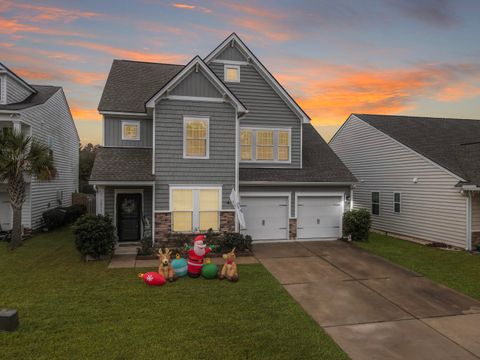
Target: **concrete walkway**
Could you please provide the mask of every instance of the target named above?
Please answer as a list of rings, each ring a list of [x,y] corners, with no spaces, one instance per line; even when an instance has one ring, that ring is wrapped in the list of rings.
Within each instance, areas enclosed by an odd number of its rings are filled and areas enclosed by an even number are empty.
[[[340,241],[324,242],[319,241],[276,244],[259,244],[254,246],[254,253],[259,260],[312,317],[322,326],[353,360],[420,359],[458,359],[467,360],[480,358],[480,302],[463,295],[360,249]]]

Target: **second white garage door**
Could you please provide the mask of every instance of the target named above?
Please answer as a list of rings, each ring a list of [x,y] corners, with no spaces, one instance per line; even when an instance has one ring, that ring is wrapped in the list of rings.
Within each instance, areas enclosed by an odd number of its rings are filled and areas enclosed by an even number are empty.
[[[297,235],[298,239],[337,239],[341,237],[341,226],[343,211],[342,196],[299,196],[297,200]]]
[[[242,233],[252,236],[253,240],[288,240],[288,196],[282,196],[257,197],[247,196],[241,196],[241,207],[244,214],[246,226],[240,230]]]

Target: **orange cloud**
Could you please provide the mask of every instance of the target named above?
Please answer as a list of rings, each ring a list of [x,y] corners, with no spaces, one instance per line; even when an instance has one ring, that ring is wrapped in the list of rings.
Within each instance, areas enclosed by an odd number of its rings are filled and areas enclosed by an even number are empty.
[[[82,11],[74,9],[69,9],[58,7],[38,5],[26,3],[22,3],[6,0],[0,0],[0,12],[5,12],[14,9],[22,10],[22,19],[26,18],[30,21],[39,22],[45,22],[60,21],[66,23],[72,22],[80,18],[87,18],[89,19],[99,17],[100,14],[88,11]]]
[[[72,104],[70,107],[74,120],[81,121],[100,121],[102,116],[98,113],[97,109],[91,108],[84,108],[77,105]]]
[[[204,7],[189,4],[181,3],[175,3],[171,5],[177,8],[189,10],[199,10],[205,13],[209,13],[213,12],[209,9]]]
[[[409,68],[385,69],[370,68],[366,69],[317,63],[299,64],[282,72],[277,78],[284,84],[289,87],[304,110],[311,115],[314,124],[330,125],[342,123],[351,112],[395,114],[415,107],[415,102],[422,97],[443,101],[455,101],[474,96],[480,95],[480,86],[469,84],[471,77],[480,77],[480,65],[459,64],[455,65],[444,65],[438,64],[422,65]]]
[[[20,76],[29,81],[36,80],[34,81],[43,80],[41,81],[49,80],[68,81],[76,84],[85,85],[101,84],[106,79],[106,74],[103,73],[61,68],[57,67],[53,69],[45,69],[23,68],[15,67],[13,70]]]
[[[173,6],[178,8],[187,9],[195,9],[196,6],[192,5],[185,4],[179,3],[174,3]]]
[[[152,53],[142,52],[100,44],[91,42],[81,41],[70,41],[65,43],[66,45],[86,48],[87,49],[98,51],[112,55],[112,56],[127,59],[140,61],[155,62],[162,62],[175,63],[182,62],[186,60],[186,56],[178,54],[156,53]]]
[[[91,37],[91,35],[79,32],[75,32],[56,29],[44,28],[37,26],[21,23],[16,19],[8,19],[0,16],[0,35],[14,35],[18,33],[33,33],[50,35],[65,36],[78,36]]]

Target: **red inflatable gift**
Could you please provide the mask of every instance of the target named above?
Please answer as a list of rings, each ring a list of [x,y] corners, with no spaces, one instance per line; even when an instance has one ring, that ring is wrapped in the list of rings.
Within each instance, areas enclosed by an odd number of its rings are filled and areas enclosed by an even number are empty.
[[[143,279],[146,284],[152,286],[161,286],[165,284],[166,282],[165,277],[160,274],[157,272],[148,272],[146,273],[141,273],[137,276],[142,279]]]

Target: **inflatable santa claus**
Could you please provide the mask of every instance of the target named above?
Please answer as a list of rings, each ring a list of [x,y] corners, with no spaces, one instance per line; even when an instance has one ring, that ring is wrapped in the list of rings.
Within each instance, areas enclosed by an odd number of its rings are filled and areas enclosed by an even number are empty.
[[[194,242],[193,248],[189,248],[188,253],[188,267],[187,271],[189,276],[195,278],[200,276],[203,265],[203,260],[206,255],[211,252],[214,246],[207,247],[205,243],[206,235],[199,235],[195,237]]]

